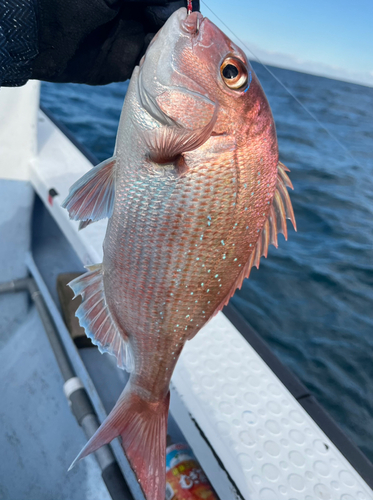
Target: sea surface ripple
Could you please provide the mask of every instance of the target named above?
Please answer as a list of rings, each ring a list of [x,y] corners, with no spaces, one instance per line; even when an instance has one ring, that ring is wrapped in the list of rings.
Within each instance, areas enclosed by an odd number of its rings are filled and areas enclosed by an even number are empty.
[[[315,122],[261,65],[253,64],[265,90],[274,114],[278,135],[281,161],[290,168],[294,191],[291,196],[298,227],[297,234],[289,227],[288,243],[281,235],[278,249],[271,247],[268,259],[262,259],[260,270],[254,269],[250,277],[232,299],[233,303],[267,342],[280,359],[295,373],[354,442],[373,462],[373,174],[373,89],[357,85],[276,68],[270,68],[322,123],[351,153],[352,157]],[[70,129],[77,139],[102,161],[112,155],[121,107],[128,83],[117,83],[102,87],[43,83],[41,94],[41,103]]]

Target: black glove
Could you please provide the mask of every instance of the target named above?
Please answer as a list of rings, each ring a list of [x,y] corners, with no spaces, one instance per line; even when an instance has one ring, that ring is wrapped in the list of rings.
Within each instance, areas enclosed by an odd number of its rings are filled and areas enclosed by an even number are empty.
[[[171,14],[178,9],[187,5],[187,0],[146,0],[142,2],[135,0],[38,0],[38,55],[33,62],[32,78],[54,82],[67,82],[84,83],[92,85],[100,85],[129,79],[135,66],[139,62],[154,34],[160,29]],[[193,0],[193,10],[199,10],[199,0]]]

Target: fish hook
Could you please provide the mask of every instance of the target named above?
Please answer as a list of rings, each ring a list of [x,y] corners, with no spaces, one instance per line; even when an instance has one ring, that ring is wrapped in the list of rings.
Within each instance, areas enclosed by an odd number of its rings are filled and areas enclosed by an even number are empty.
[[[192,0],[187,0],[187,15],[189,16],[192,11]]]

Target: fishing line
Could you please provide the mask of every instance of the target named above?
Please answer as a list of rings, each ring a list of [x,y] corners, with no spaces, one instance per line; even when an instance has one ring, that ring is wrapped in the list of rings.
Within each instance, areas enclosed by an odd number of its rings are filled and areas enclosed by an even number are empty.
[[[267,71],[285,90],[301,107],[339,146],[360,166],[361,166],[357,159],[353,155],[347,147],[314,115],[293,93],[263,62],[260,59],[229,27],[207,4],[204,0],[200,0],[205,6],[225,27],[254,57],[258,63],[260,63]]]

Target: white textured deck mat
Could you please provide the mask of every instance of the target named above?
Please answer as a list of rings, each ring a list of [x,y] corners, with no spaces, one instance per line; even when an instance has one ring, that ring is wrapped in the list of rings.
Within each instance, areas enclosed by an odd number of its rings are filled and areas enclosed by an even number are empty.
[[[173,377],[173,384],[193,417],[211,444],[243,496],[247,500],[373,500],[373,492],[252,348],[221,312],[185,347]],[[89,162],[53,124],[41,112],[39,120],[39,155],[31,169],[31,181],[82,260],[84,264],[100,262],[102,252],[102,243],[105,233],[106,221],[97,222],[80,233],[77,229],[78,223],[69,221],[67,213],[60,205],[67,193],[69,186],[90,168]],[[60,194],[48,204],[48,191],[52,187]]]
[[[302,500],[364,500],[373,499],[372,491],[258,355],[223,314],[218,313],[185,348],[176,368],[173,381],[183,399],[224,464],[245,498],[265,500],[297,499]]]

